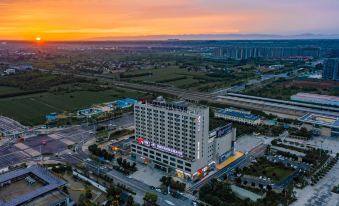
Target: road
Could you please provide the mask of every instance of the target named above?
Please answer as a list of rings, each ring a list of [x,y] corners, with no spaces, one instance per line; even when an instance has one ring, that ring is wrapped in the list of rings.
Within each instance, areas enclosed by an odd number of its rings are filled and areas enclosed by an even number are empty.
[[[143,195],[147,192],[152,192],[157,194],[158,198],[158,199],[157,203],[162,206],[170,205],[174,206],[170,203],[172,203],[177,206],[189,206],[191,205],[191,201],[187,199],[186,201],[172,197],[171,195],[167,195],[157,192],[153,190],[147,185],[146,184],[134,179],[128,177],[118,172],[119,171],[112,170],[107,173],[108,176],[114,179],[115,182],[118,182],[127,186],[128,187],[130,187],[133,191],[137,193],[134,199],[140,203],[142,203]]]

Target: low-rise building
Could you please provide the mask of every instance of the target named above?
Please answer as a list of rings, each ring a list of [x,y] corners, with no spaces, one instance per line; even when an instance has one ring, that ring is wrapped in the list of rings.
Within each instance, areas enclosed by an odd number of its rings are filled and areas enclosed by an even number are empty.
[[[16,72],[16,70],[11,68],[7,69],[3,72],[8,75],[15,74]]]
[[[314,132],[322,136],[327,137],[339,137],[339,117],[326,115],[322,115],[318,114],[309,113],[298,119],[304,124],[302,126],[309,130]]]
[[[252,125],[257,125],[261,123],[261,121],[260,117],[257,116],[244,111],[236,110],[227,108],[225,109],[221,109],[216,111],[215,113],[215,117],[217,117],[229,120]]]
[[[134,99],[130,98],[127,98],[123,99],[115,101],[116,107],[119,109],[130,107],[137,103],[138,101]]]
[[[297,101],[309,103],[326,105],[335,106],[339,106],[339,97],[335,96],[323,95],[308,93],[298,93],[296,94],[291,96],[290,99],[293,101]]]
[[[75,204],[68,195],[61,191],[61,187],[65,186],[66,182],[57,178],[45,169],[37,165],[35,165],[30,167],[7,172],[1,175],[0,176],[0,205],[3,206],[31,205],[38,206],[71,206]]]

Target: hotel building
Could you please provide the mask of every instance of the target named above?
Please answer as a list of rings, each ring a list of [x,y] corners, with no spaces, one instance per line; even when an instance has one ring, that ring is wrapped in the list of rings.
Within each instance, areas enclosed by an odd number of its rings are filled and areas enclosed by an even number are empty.
[[[235,135],[235,131],[230,123],[213,131],[209,131],[209,108],[207,107],[189,105],[185,103],[169,103],[160,97],[156,100],[151,102],[142,102],[135,104],[134,108],[135,128],[135,140],[131,143],[132,155],[137,161],[141,161],[168,172],[175,172],[177,176],[193,180],[198,178],[207,174],[210,167],[214,164],[220,164],[233,154],[233,150]]]

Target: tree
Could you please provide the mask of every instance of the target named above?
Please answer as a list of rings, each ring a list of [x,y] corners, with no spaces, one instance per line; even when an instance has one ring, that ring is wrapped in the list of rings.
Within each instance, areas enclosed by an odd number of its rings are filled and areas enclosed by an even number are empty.
[[[86,198],[84,194],[80,194],[78,200],[78,205],[85,205]]]
[[[155,206],[157,201],[157,195],[155,193],[147,192],[146,191],[144,198],[143,197],[144,203],[144,205],[147,206]]]
[[[122,158],[120,157],[118,159],[117,157],[117,162],[121,167],[122,162]]]
[[[116,187],[112,185],[113,186],[110,186],[107,190],[107,195],[106,195],[109,202],[110,200],[113,204],[114,205],[119,205],[120,199],[120,198],[122,191],[121,189]]]
[[[126,168],[127,164],[127,163],[126,159],[123,159],[122,163],[122,167],[125,168]]]
[[[132,196],[130,195],[129,195],[126,201],[126,206],[133,206],[134,204],[134,200]]]
[[[171,185],[172,181],[172,177],[164,176],[159,180],[164,184],[162,185],[165,185],[167,187]]]
[[[85,190],[85,196],[87,199],[91,199],[93,197],[91,189],[88,187],[86,187]]]

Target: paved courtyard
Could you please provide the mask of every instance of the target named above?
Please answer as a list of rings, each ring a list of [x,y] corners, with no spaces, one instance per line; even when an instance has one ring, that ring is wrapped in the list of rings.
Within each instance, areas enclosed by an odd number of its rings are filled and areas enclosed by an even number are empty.
[[[244,135],[242,136],[236,140],[235,149],[237,151],[241,151],[239,152],[245,153],[249,151],[258,145],[265,142],[264,137],[260,137],[252,135]]]
[[[338,194],[331,192],[334,186],[338,185],[339,183],[339,162],[337,162],[337,163],[327,174],[324,178],[319,181],[316,185],[312,186],[308,186],[301,190],[296,190],[296,195],[298,200],[291,205],[294,206],[339,206],[339,194]]]
[[[158,187],[161,185],[160,178],[165,175],[166,175],[166,173],[158,169],[153,168],[149,166],[145,165],[138,163],[140,164],[137,164],[138,169],[139,170],[130,175],[130,177],[140,181],[146,184],[151,186]]]

